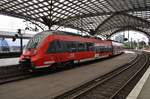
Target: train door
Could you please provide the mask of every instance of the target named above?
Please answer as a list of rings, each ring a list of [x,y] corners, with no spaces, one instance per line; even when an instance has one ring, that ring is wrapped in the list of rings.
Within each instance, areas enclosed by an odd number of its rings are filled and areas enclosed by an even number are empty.
[[[78,43],[78,44],[77,48],[78,46],[78,51],[76,55],[78,60],[81,62],[92,60],[93,56],[92,52],[93,54],[93,52],[88,49],[87,43],[83,43],[82,42]]]
[[[88,58],[93,58],[94,60],[95,54],[94,49],[95,51],[94,47],[94,43],[89,42],[87,43],[86,44],[87,49],[86,47],[87,51],[87,54],[86,54]]]
[[[84,59],[85,57],[85,44],[83,43],[79,43],[77,44],[78,50],[78,51],[76,55],[79,61]]]
[[[95,56],[93,56],[97,59],[100,58],[101,54],[100,53],[100,44],[96,43],[95,42],[94,47]]]
[[[68,61],[72,61],[76,60],[76,56],[77,48],[77,43],[73,41],[67,41],[66,43],[67,55],[67,59]]]

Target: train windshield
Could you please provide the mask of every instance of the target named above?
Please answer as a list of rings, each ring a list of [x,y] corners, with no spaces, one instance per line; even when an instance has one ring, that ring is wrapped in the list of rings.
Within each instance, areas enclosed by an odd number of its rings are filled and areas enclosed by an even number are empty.
[[[50,33],[51,35],[50,31],[44,31],[46,32],[42,32],[37,34],[31,39],[30,40],[25,48],[26,49],[32,49],[37,48],[37,47],[43,39],[49,35]]]

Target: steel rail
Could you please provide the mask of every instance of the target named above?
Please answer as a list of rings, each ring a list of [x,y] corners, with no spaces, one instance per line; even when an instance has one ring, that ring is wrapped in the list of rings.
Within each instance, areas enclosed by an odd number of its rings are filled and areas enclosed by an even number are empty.
[[[130,81],[133,80],[144,68],[148,62],[149,59],[147,55],[145,55],[146,59],[145,63],[144,63],[142,67],[141,65],[141,67],[129,80],[117,91],[114,95],[109,98],[110,99],[115,99],[115,98],[123,88],[125,88],[126,85],[130,83],[128,82],[132,82]]]

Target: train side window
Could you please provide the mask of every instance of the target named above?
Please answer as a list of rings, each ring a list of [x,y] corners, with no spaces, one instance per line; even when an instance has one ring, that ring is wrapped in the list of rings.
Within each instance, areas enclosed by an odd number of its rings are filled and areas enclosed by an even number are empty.
[[[95,51],[98,52],[98,46],[95,46]]]
[[[78,51],[86,51],[86,44],[84,43],[78,43]]]
[[[64,43],[62,42],[64,41],[60,41],[56,40],[54,41],[53,41],[50,43],[49,44],[47,51],[47,53],[52,53],[61,52],[65,52],[65,48],[66,48]]]
[[[55,53],[56,51],[56,42],[54,41],[52,42],[50,42],[47,50],[47,53]]]
[[[97,52],[100,52],[100,46],[97,47]]]
[[[72,42],[71,50],[72,52],[76,52],[77,50],[77,46],[76,42]]]
[[[104,47],[104,51],[107,51],[107,47],[105,45]]]
[[[104,50],[103,49],[102,45],[101,47],[100,45],[100,51]]]
[[[66,41],[62,41],[60,42],[62,47],[62,52],[67,52],[67,45]]]
[[[86,43],[87,51],[91,51],[91,47],[92,45],[91,44],[93,43]]]
[[[64,52],[63,41],[56,40],[55,43],[56,41],[56,52]]]
[[[100,51],[102,51],[102,46],[100,46]]]
[[[71,52],[70,47],[70,42],[65,42],[66,44],[66,48],[67,52]]]
[[[110,52],[112,50],[110,46],[109,45],[108,49]]]
[[[67,44],[67,51],[70,52],[76,52],[77,50],[77,46],[76,42],[67,42],[66,46]]]
[[[104,49],[102,45],[101,51],[104,51]]]
[[[101,51],[101,47],[100,45],[98,51],[100,52]]]
[[[106,51],[109,51],[108,48],[109,47],[106,47]]]
[[[93,51],[94,49],[94,44],[92,43],[86,43],[87,51]]]

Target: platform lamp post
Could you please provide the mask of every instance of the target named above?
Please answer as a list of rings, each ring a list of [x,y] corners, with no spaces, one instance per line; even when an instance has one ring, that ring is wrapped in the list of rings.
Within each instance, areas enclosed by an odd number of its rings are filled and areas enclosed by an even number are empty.
[[[21,33],[21,29],[18,29],[17,33],[18,33],[20,40],[20,50],[22,54],[23,51],[23,38]]]
[[[20,51],[22,54],[23,50],[23,35],[21,33],[21,29],[18,29],[17,34],[15,34],[15,35],[12,39],[13,42],[16,41],[17,38],[20,38]]]
[[[13,39],[14,42],[16,39],[16,38],[20,38],[20,51],[22,54],[23,50],[23,40],[21,32],[21,29],[19,29],[17,30],[17,34],[15,34],[15,37]]]

